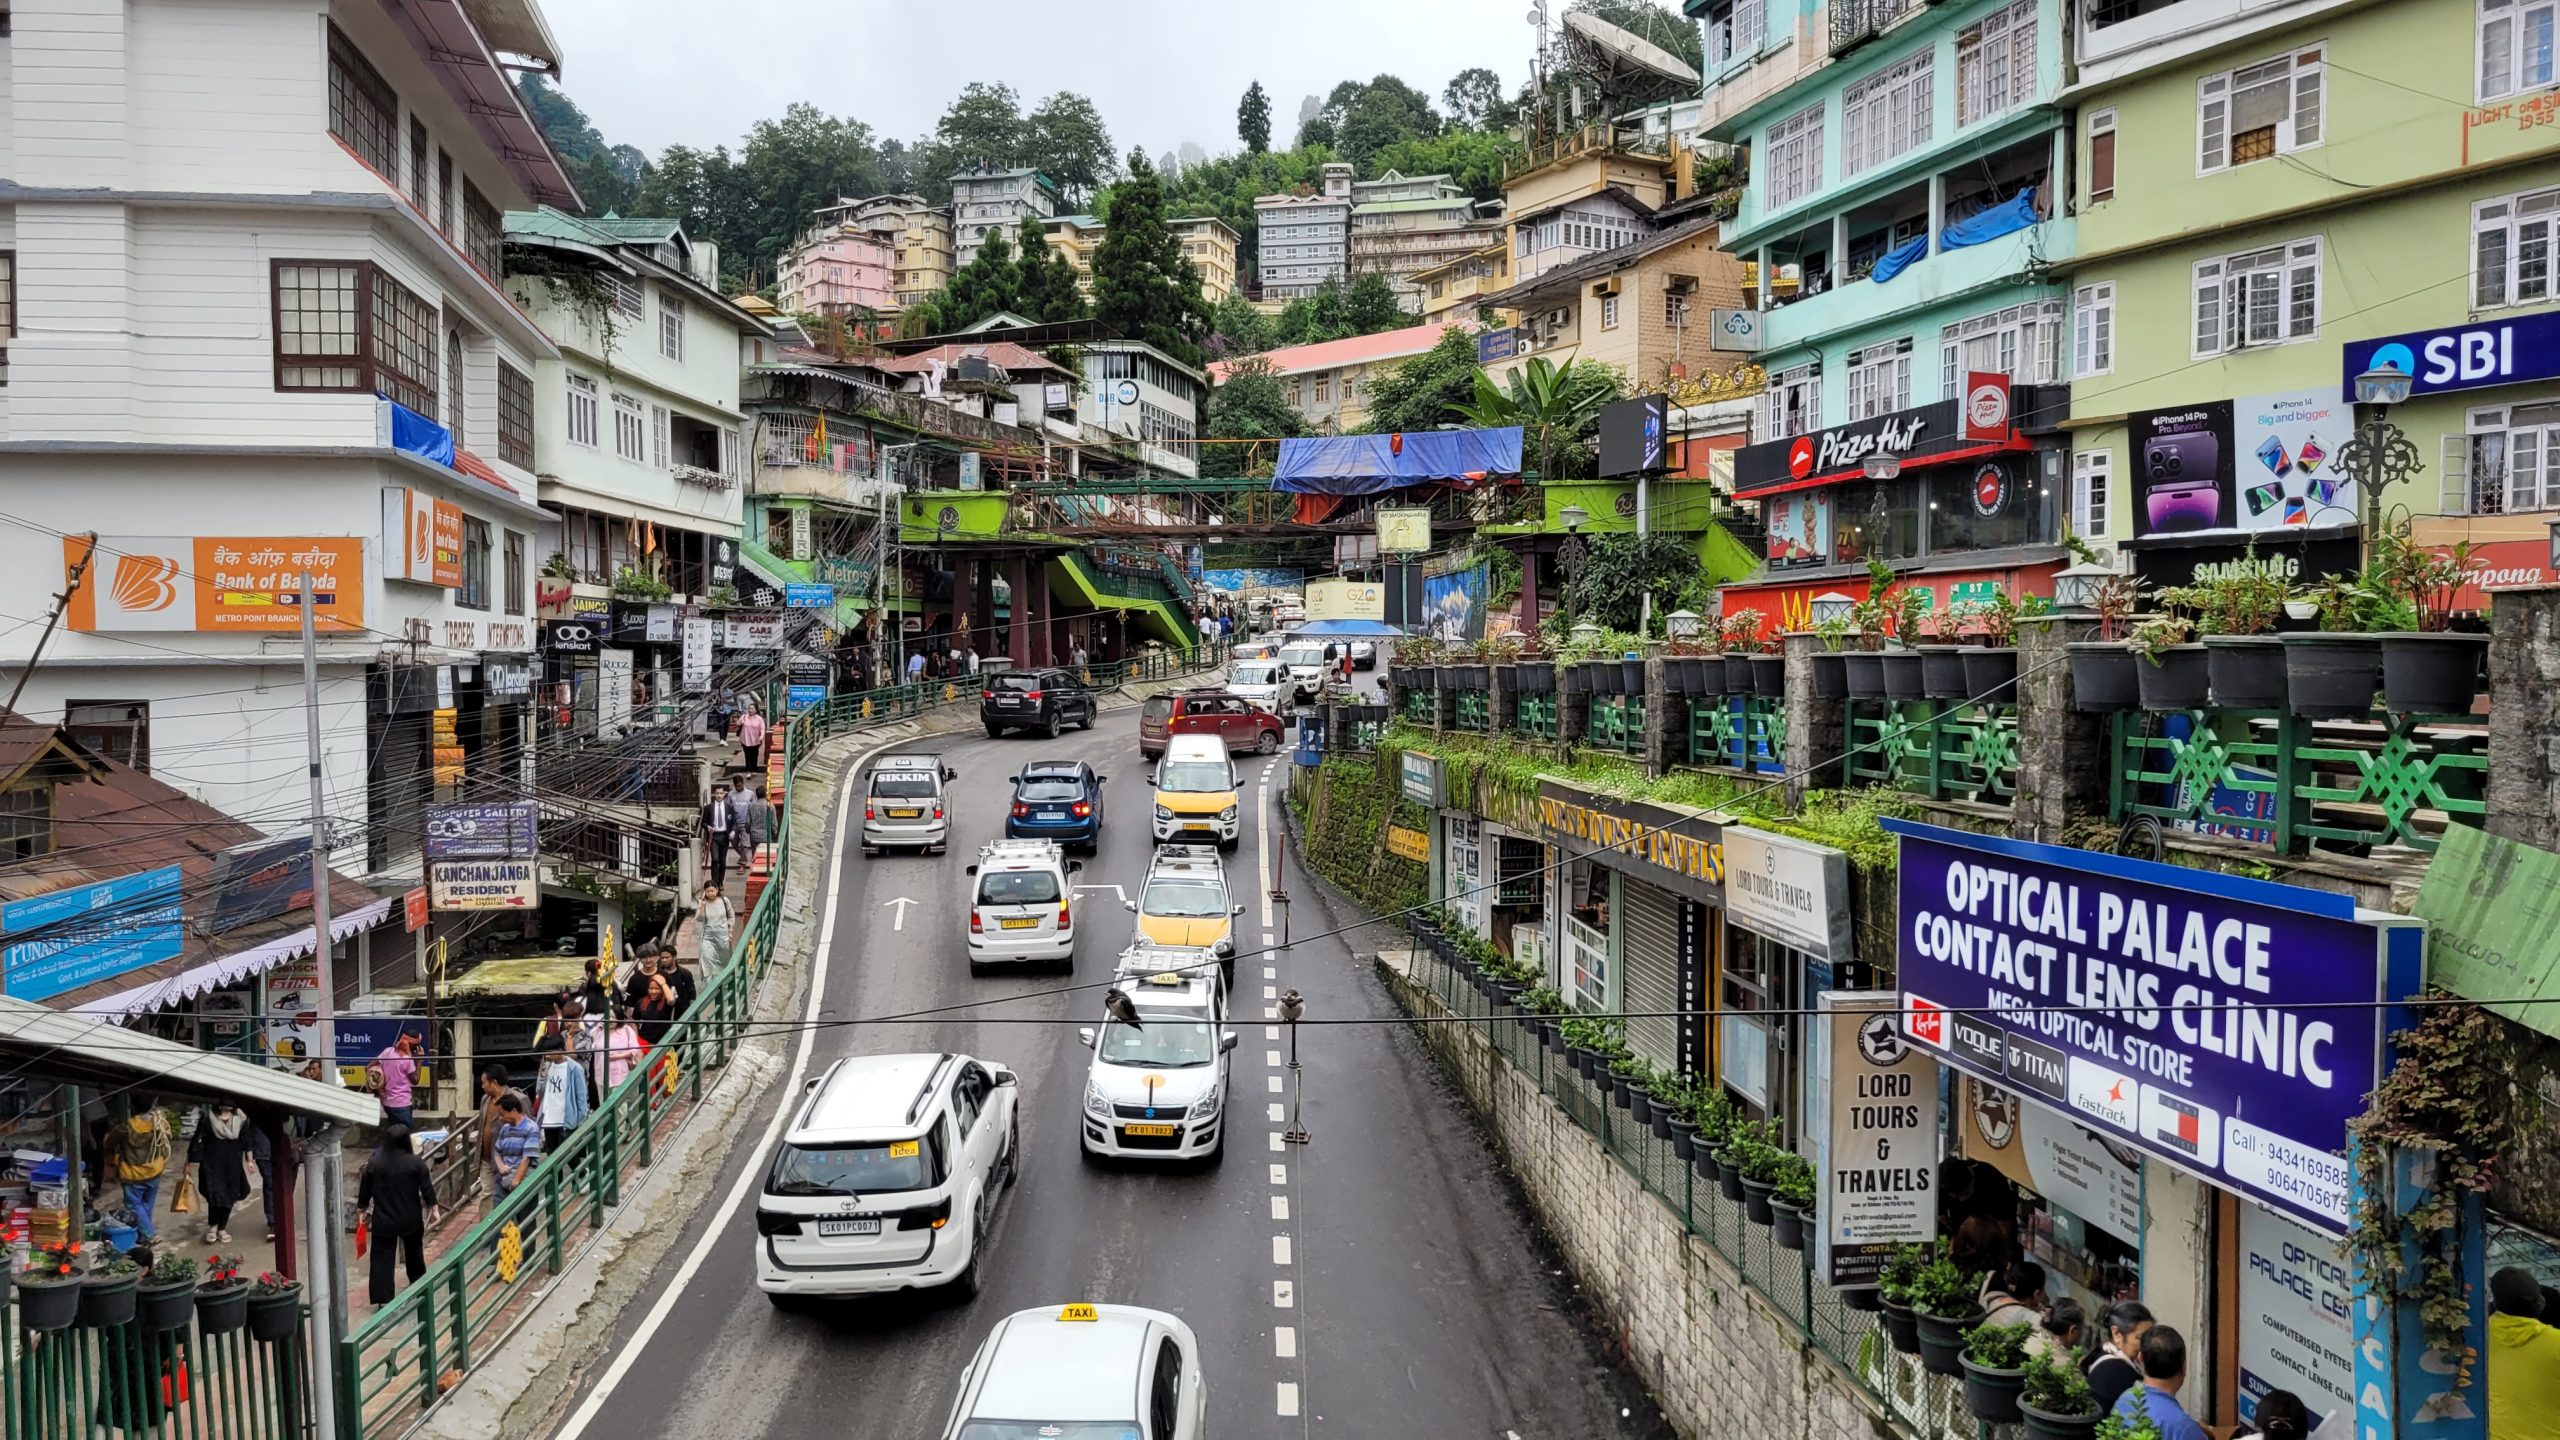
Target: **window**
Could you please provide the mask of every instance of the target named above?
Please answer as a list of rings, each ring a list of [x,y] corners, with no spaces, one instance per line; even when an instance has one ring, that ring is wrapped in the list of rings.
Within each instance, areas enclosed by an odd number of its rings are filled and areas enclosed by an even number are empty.
[[[1843,175],[1854,175],[1926,143],[1932,137],[1934,50],[1922,50],[1896,65],[1849,88],[1844,95]]]
[[[1331,384],[1329,375],[1320,375],[1313,381],[1313,398],[1316,403],[1323,404],[1329,402]]]
[[[1286,394],[1287,402],[1293,409],[1301,406],[1303,399],[1302,381],[1293,378],[1288,382]]]
[[[1172,1437],[1178,1430],[1181,1408],[1181,1358],[1178,1345],[1169,1337],[1160,1342],[1152,1384],[1150,1404],[1151,1434]]]
[[[2478,20],[2479,100],[2483,103],[2554,84],[2555,0],[2479,0]]]
[[[451,428],[456,445],[467,444],[465,415],[466,383],[465,354],[462,334],[457,328],[446,331],[446,356],[445,423]]]
[[[449,238],[454,234],[452,220],[454,169],[450,154],[439,149],[438,156],[437,187],[434,220],[437,230]]]
[[[1719,4],[1711,5],[1704,13],[1706,56],[1710,72],[1736,60],[1748,60],[1756,57],[1766,44],[1765,0],[1725,0]]]
[[[503,543],[503,607],[506,614],[521,617],[527,610],[526,589],[526,536],[520,532],[506,531]]]
[[[636,397],[620,392],[613,392],[616,430],[616,453],[621,459],[646,463],[646,422],[641,402]]]
[[[463,185],[464,205],[463,246],[467,259],[487,277],[495,281],[501,274],[503,227],[499,212],[467,179]]]
[[[2199,173],[2213,172],[2316,146],[2321,140],[2326,81],[2322,47],[2312,46],[2232,71],[2207,77],[2199,82]]]
[[[1858,420],[1883,415],[1909,407],[1911,342],[1907,339],[1873,346],[1849,355],[1849,420]]]
[[[461,607],[483,610],[490,608],[490,581],[491,531],[486,521],[465,517],[463,522],[462,581],[454,599]]]
[[[1955,397],[1960,393],[1963,374],[1972,371],[1995,371],[2009,375],[2017,383],[2050,383],[2058,378],[2058,355],[2062,305],[2058,300],[2020,304],[1942,328],[1942,396]]]
[[[570,443],[593,448],[598,444],[599,409],[597,384],[592,378],[572,374],[567,376],[567,432]]]
[[[423,122],[413,115],[410,121],[409,142],[408,195],[422,217],[426,215],[430,185],[430,148],[428,132]]]
[[[501,459],[529,470],[535,467],[532,381],[526,374],[501,361],[498,366],[498,454]]]
[[[1814,367],[1807,365],[1779,372],[1769,378],[1765,395],[1761,440],[1783,439],[1810,432],[1817,427],[1820,407],[1820,373]]]
[[[118,700],[72,699],[65,702],[64,727],[71,738],[96,754],[146,772],[150,769],[150,705],[145,700]]]
[[[36,783],[0,792],[0,864],[28,860],[53,852],[53,790],[50,784]]]
[[[2074,534],[2085,540],[2107,539],[2109,522],[2109,492],[2112,476],[2112,451],[2077,451],[2073,457],[2072,523]]]
[[[685,307],[683,302],[671,295],[662,292],[659,297],[659,345],[662,356],[680,362],[684,359],[684,337]]]
[[[2036,93],[2037,53],[2036,0],[2020,0],[1959,35],[1956,46],[1958,126],[1963,127],[2030,101]]]
[[[2321,272],[2321,240],[2313,238],[2198,263],[2194,268],[2194,355],[2198,359],[2245,348],[2314,338],[2317,334]]]
[[[2474,308],[2484,309],[2543,302],[2553,298],[2552,271],[2555,225],[2560,225],[2560,188],[2481,201],[2473,209],[2474,261],[2473,273]]]
[[[8,342],[16,333],[16,317],[14,300],[15,254],[14,250],[0,250],[0,388],[5,388],[8,381]]]
[[[1615,329],[1619,322],[1619,296],[1611,294],[1602,297],[1600,311],[1600,324],[1602,329]]]
[[[2054,541],[2057,508],[2041,479],[2038,457],[2031,455],[1990,457],[1973,463],[1934,467],[1925,473],[1921,487],[1925,505],[1926,543],[1930,555],[2006,548]]]
[[[2543,403],[2469,411],[2465,434],[2444,436],[2443,510],[2451,514],[2495,514],[2560,508],[2560,404]]]
[[[1767,134],[1768,170],[1765,192],[1767,206],[1773,210],[1815,193],[1822,185],[1823,108],[1819,102],[1772,126]]]
[[[397,98],[389,84],[333,23],[328,29],[328,95],[330,132],[379,174],[396,185],[398,162],[396,139]]]
[[[276,389],[287,391],[379,393],[430,419],[437,418],[436,314],[425,302],[373,265],[277,260],[271,267]]]
[[[2116,111],[2111,108],[2092,112],[2088,118],[2089,144],[2089,200],[2093,205],[2111,200],[2115,186],[2116,133]]]
[[[2077,378],[2109,374],[2112,368],[2114,291],[2111,281],[2081,287],[2074,295],[2074,349],[2073,376]]]

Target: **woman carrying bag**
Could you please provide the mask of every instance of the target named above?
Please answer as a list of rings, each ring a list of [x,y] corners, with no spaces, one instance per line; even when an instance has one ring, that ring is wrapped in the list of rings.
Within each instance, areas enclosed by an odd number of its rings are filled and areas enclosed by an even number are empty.
[[[227,1244],[233,1242],[227,1228],[231,1210],[251,1195],[246,1164],[258,1139],[244,1111],[228,1103],[215,1103],[200,1112],[188,1156],[197,1193],[205,1207],[204,1244]]]

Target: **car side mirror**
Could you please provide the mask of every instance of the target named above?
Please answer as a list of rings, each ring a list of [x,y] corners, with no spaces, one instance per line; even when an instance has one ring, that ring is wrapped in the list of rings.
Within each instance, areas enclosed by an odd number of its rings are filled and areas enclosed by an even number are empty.
[[[978,872],[979,866],[975,864],[970,864],[965,869],[965,873],[974,877]]]
[[[1239,1038],[1237,1032],[1229,1030],[1221,1032],[1220,1041],[1220,1047],[1221,1053],[1231,1052],[1237,1047]]]
[[[1003,1088],[1010,1088],[1018,1086],[1018,1077],[1013,1071],[996,1071],[992,1076],[992,1082],[995,1086]]]
[[[1236,905],[1231,908],[1231,916],[1235,916],[1239,917],[1245,913],[1245,907],[1241,905]]]
[[[815,1093],[819,1088],[825,1079],[824,1075],[810,1077],[804,1084],[803,1091],[804,1095]]]
[[[941,771],[942,777],[945,781],[956,779],[959,772],[954,768],[946,766]]]
[[[1137,901],[1124,901],[1124,908],[1130,912],[1134,913],[1139,909]]]
[[[1066,872],[1070,874],[1081,873],[1083,867],[1081,861],[1071,861],[1066,864]]]
[[[1096,1031],[1090,1027],[1079,1027],[1078,1034],[1081,1042],[1090,1048],[1096,1044]]]
[[[1095,782],[1097,786],[1108,783],[1110,777],[1106,775],[1096,775]]]

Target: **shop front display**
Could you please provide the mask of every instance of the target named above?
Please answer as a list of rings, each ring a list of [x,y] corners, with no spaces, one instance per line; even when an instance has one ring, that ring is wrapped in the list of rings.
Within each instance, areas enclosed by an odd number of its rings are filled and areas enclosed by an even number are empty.
[[[1719,823],[1702,815],[1593,793],[1553,780],[1542,785],[1537,814],[1549,842],[1570,859],[1565,868],[1566,902],[1559,929],[1563,979],[1582,1008],[1612,1007],[1627,1015],[1625,1041],[1637,1057],[1664,1073],[1689,1073],[1701,1067],[1705,1050],[1694,1015],[1716,963],[1718,924],[1697,911],[1722,910],[1725,867]],[[1595,979],[1594,963],[1607,967]]]

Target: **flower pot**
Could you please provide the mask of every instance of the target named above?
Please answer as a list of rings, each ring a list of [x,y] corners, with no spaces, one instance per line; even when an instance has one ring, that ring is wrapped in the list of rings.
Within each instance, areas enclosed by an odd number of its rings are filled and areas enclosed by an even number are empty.
[[[1944,645],[1921,646],[1919,651],[1922,676],[1922,687],[1925,698],[1944,700],[1965,700],[1973,693],[1968,687],[1965,665],[1965,651],[1963,647]]]
[[[2013,648],[1969,648],[1962,651],[1966,691],[1969,698],[1984,704],[2012,704],[2016,702],[2015,684],[2018,672],[2018,651]]]
[[[1629,1085],[1623,1093],[1622,1102],[1629,1111],[1631,1119],[1638,1125],[1650,1128],[1655,1111],[1651,1095],[1642,1088]]]
[[[1622,670],[1616,661],[1604,662],[1587,662],[1583,667],[1588,677],[1590,693],[1612,695],[1624,693],[1624,679]]]
[[[1663,1127],[1677,1158],[1684,1163],[1692,1163],[1696,1154],[1695,1140],[1697,1128],[1693,1122],[1675,1115],[1670,1115],[1666,1112],[1667,1118]]]
[[[1882,1302],[1880,1291],[1872,1285],[1863,1285],[1838,1288],[1834,1292],[1846,1309],[1866,1313],[1873,1313],[1879,1310]]]
[[[81,1284],[78,1304],[77,1324],[82,1328],[99,1329],[113,1328],[130,1322],[135,1316],[138,1274],[111,1278],[92,1277]]]
[[[1631,1110],[1639,1093],[1629,1077],[1612,1073],[1606,1076],[1610,1098],[1619,1108]]]
[[[1799,1251],[1804,1250],[1807,1212],[1793,1205],[1772,1199],[1771,1206],[1773,1217],[1773,1238],[1781,1248]]]
[[[2137,666],[2137,690],[2142,710],[2153,712],[2182,712],[2204,708],[2208,695],[2207,651],[2201,643],[2167,646],[2155,656],[2139,656]]]
[[[1921,654],[1918,650],[1904,649],[1882,653],[1885,698],[1898,702],[1924,699],[1926,689]]]
[[[1743,1193],[1746,1217],[1751,1223],[1768,1226],[1775,1222],[1772,1201],[1774,1183],[1757,1180],[1745,1175],[1738,1180]]]
[[[2140,679],[2134,668],[2141,661],[2123,642],[2083,642],[2066,645],[2072,678],[2074,710],[2086,713],[2109,713],[2138,709]]]
[[[15,1285],[14,1304],[24,1329],[39,1331],[55,1331],[68,1328],[78,1314],[84,1285],[75,1279],[36,1284],[21,1277]]]
[[[2081,1416],[2058,1416],[2040,1410],[2022,1400],[2017,1403],[2025,1435],[2031,1440],[2089,1440],[2104,1417],[2095,1413]]]
[[[2023,1384],[2023,1369],[1998,1369],[1978,1365],[1968,1357],[1959,1355],[1964,1381],[1964,1400],[1974,1418],[1997,1424],[2016,1424],[2021,1418],[2018,1403]]]
[[[1594,1052],[1568,1041],[1568,1062],[1577,1075],[1586,1080],[1590,1078],[1590,1065]]]
[[[1710,696],[1720,693],[1722,663],[1719,657],[1691,656],[1681,658],[1677,664],[1685,672],[1689,695]]]
[[[1718,1182],[1720,1169],[1710,1145],[1693,1139],[1689,1158],[1694,1173],[1699,1180],[1711,1183]]]
[[[2351,719],[2369,716],[2382,677],[2381,643],[2378,636],[2347,632],[2310,632],[2283,636],[2290,712],[2300,717],[2312,719]]]
[[[249,1287],[246,1281],[236,1281],[220,1287],[200,1287],[195,1294],[196,1322],[198,1333],[203,1336],[230,1334],[245,1325]]]
[[[1740,1168],[1726,1155],[1720,1154],[1715,1157],[1717,1168],[1720,1193],[1729,1201],[1740,1202],[1745,1198]]]
[[[1783,655],[1753,655],[1749,660],[1754,694],[1764,698],[1782,698],[1785,690],[1785,661]]]
[[[247,1328],[253,1339],[268,1343],[279,1341],[291,1335],[299,1325],[299,1312],[302,1290],[301,1282],[294,1282],[287,1289],[270,1294],[251,1294],[247,1306]]]
[[[1662,667],[1663,692],[1672,696],[1685,696],[1690,693],[1689,684],[1691,673],[1684,657],[1666,657]]]
[[[1847,697],[1859,699],[1882,699],[1886,693],[1881,652],[1857,651],[1840,655]]]
[[[1925,1312],[1916,1314],[1918,1351],[1924,1371],[1952,1378],[1962,1375],[1960,1363],[1964,1344],[1964,1332],[1980,1322],[1983,1313],[1978,1308],[1964,1317],[1948,1318]]]
[[[1749,695],[1755,692],[1750,656],[1742,654],[1728,654],[1722,658],[1721,693],[1729,696]]]
[[[1485,691],[1491,689],[1491,667],[1479,664],[1462,668],[1462,688],[1474,691]]]
[[[1847,655],[1829,652],[1817,652],[1810,657],[1812,694],[1817,699],[1844,699],[1850,694],[1847,670]]]
[[[1918,1354],[1917,1316],[1909,1308],[1887,1301],[1880,1304],[1881,1323],[1894,1349],[1905,1354]]]
[[[1648,1125],[1655,1137],[1660,1140],[1669,1141],[1673,1138],[1672,1121],[1673,1112],[1670,1107],[1656,1098],[1652,1104]]]
[[[2385,708],[2396,714],[2453,716],[2469,714],[2480,687],[2481,664],[2490,637],[2484,634],[2440,632],[2400,632],[2381,635]]]
[[[1588,670],[1580,664],[1568,664],[1561,671],[1564,693],[1580,694],[1588,693],[1590,686]]]
[[[2215,636],[2205,639],[2211,705],[2221,709],[2283,710],[2287,703],[2285,648],[2280,638],[2272,635],[2251,636]]]
[[[1646,692],[1646,662],[1641,659],[1621,659],[1620,664],[1624,694],[1641,695]]]
[[[141,1327],[146,1333],[157,1334],[186,1329],[192,1316],[197,1279],[190,1277],[178,1282],[159,1284],[145,1282],[136,1288],[137,1314]]]

